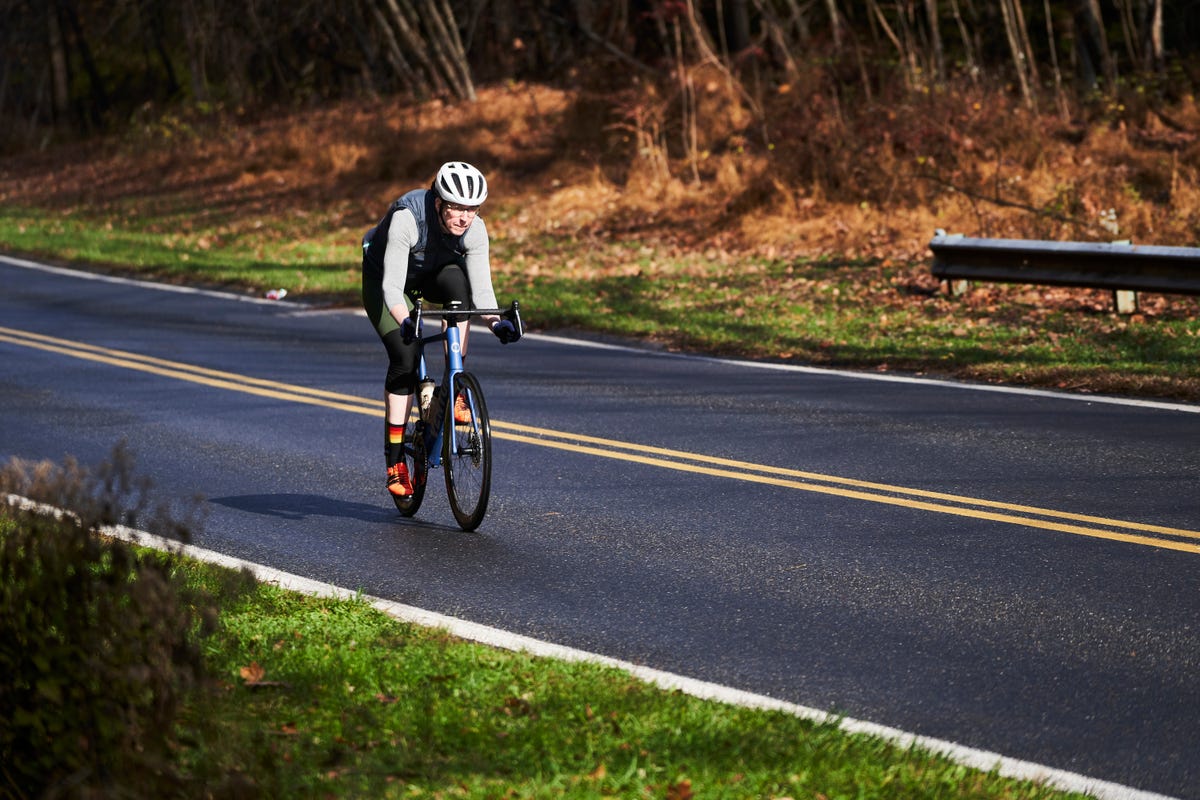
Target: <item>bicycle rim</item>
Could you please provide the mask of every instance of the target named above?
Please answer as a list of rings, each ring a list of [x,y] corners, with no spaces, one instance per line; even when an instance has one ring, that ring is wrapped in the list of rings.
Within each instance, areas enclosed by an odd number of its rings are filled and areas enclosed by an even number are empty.
[[[416,514],[423,500],[427,481],[428,465],[424,439],[424,424],[421,420],[415,402],[405,429],[404,457],[414,492],[406,497],[392,495],[395,505],[402,515],[410,517]]]
[[[491,450],[490,423],[484,399],[478,381],[472,374],[464,372],[456,376],[454,398],[463,393],[472,412],[470,423],[457,423],[454,419],[454,401],[448,400],[446,404],[446,419],[443,443],[443,466],[448,496],[452,511],[460,527],[467,531],[475,530],[483,520],[489,500],[491,477]]]

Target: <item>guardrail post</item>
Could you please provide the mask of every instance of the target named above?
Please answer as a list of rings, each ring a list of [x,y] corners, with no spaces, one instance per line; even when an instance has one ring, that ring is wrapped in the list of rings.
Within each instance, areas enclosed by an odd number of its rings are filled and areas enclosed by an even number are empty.
[[[970,281],[963,279],[946,280],[948,294],[954,297],[960,297],[966,294],[970,286]]]
[[[1116,290],[1114,293],[1114,305],[1117,313],[1127,315],[1136,313],[1138,309],[1138,292],[1130,290]]]

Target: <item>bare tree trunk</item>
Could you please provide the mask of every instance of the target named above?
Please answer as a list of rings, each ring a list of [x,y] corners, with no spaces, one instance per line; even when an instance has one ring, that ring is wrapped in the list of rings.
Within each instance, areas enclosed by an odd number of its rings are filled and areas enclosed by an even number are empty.
[[[799,73],[798,65],[792,53],[792,43],[788,38],[784,23],[766,0],[754,0],[755,6],[762,18],[767,38],[773,43],[779,58],[783,64],[785,74],[788,80],[794,80]]]
[[[276,49],[268,39],[268,35],[253,0],[249,0],[245,5],[245,14],[250,20],[254,33],[255,40],[264,45],[259,48],[260,52],[265,51],[263,55],[270,66],[280,91],[285,91],[289,86],[289,81]],[[238,93],[244,94],[244,89]],[[246,70],[238,70],[243,73]]]
[[[1143,70],[1149,72],[1162,73],[1165,69],[1165,56],[1163,38],[1163,0],[1144,0],[1140,4],[1143,10],[1140,35],[1142,42],[1143,61],[1141,65]]]
[[[1099,77],[1103,77],[1107,84],[1108,91],[1115,91],[1117,74],[1104,31],[1101,13],[1098,0],[1074,0],[1073,7],[1077,46],[1077,52],[1084,82],[1087,88],[1092,89],[1096,88]]]
[[[152,48],[163,68],[167,79],[166,96],[173,97],[179,93],[180,86],[174,65],[169,54],[163,7],[160,3],[143,0],[135,7],[142,33],[150,42]]]
[[[1120,18],[1126,53],[1131,65],[1141,65],[1143,61],[1139,31],[1139,27],[1134,20],[1133,0],[1113,0]]]
[[[1013,60],[1015,71],[1025,104],[1031,109],[1036,107],[1036,101],[1031,83],[1032,70],[1028,52],[1025,47],[1027,40],[1025,33],[1020,28],[1016,0],[1001,0],[1000,4],[1004,22],[1006,35]]]
[[[925,0],[925,6],[929,29],[930,43],[933,54],[933,63],[935,79],[938,84],[944,83],[946,77],[943,47],[940,30],[937,0]]]
[[[836,0],[826,0],[826,6],[830,21],[831,36],[833,43],[835,53],[840,52],[843,38],[843,30],[842,26],[843,22],[841,13],[838,8]]]
[[[697,130],[695,87],[685,59],[682,31],[682,27],[677,17],[672,22],[676,61],[675,65],[681,93],[681,128],[683,148],[691,168],[693,182],[698,184],[700,180],[697,156],[698,128]],[[689,13],[691,9],[691,0],[688,0]]]
[[[911,55],[906,50],[905,46],[890,25],[883,11],[876,0],[868,0],[868,7],[886,36],[892,43],[896,50],[899,59],[904,66],[903,74],[906,88],[910,90],[915,88],[914,78],[910,61]]]
[[[750,46],[751,42],[750,20],[747,0],[730,0],[730,11],[732,26],[730,38],[730,50],[734,53],[738,53]]]
[[[714,66],[723,74],[730,89],[743,97],[749,107],[757,118],[761,119],[762,113],[761,106],[750,94],[739,80],[735,77],[727,63],[719,58],[715,52],[711,38],[695,8],[695,0],[687,0],[686,5],[687,18],[694,43],[701,58]]]
[[[450,94],[451,91],[440,72],[428,55],[426,45],[413,21],[407,17],[395,0],[381,0],[387,20],[399,35],[401,48],[398,52],[406,51],[414,55],[424,74],[426,79],[433,89],[433,94]]]
[[[432,21],[434,46],[442,61],[447,74],[456,88],[459,98],[473,101],[477,99],[465,53],[454,16],[448,0],[440,0],[440,13],[435,5],[431,3],[426,12]]]
[[[789,14],[789,23],[795,31],[796,40],[800,46],[807,47],[811,40],[811,33],[808,15],[808,5],[802,8],[796,0],[786,0]]]
[[[405,57],[392,28],[379,5],[373,0],[365,0],[365,4],[376,25],[374,29],[378,31],[382,39],[383,56],[401,81],[418,97],[424,98],[433,93],[429,82],[421,77]]]
[[[85,122],[100,124],[109,109],[111,101],[89,45],[87,36],[80,22],[75,0],[59,0],[59,7],[63,13],[63,19],[67,25],[87,75],[91,100],[85,116]]]
[[[201,102],[208,102],[210,98],[206,64],[208,40],[204,23],[196,6],[198,0],[184,0],[181,11],[187,52],[192,95],[194,100]]]
[[[1161,71],[1164,56],[1162,38],[1163,10],[1162,0],[1114,0],[1121,19],[1127,54],[1131,64],[1146,72]]]
[[[641,72],[655,75],[660,74],[658,70],[635,58],[613,41],[624,41],[628,35],[628,19],[624,17],[614,20],[610,18],[607,32],[602,33],[595,30],[591,3],[579,2],[576,6],[576,15],[574,21],[580,32],[589,40],[593,42],[625,64],[633,67]]]
[[[33,94],[34,106],[30,115],[28,125],[26,131],[26,138],[31,139],[36,135],[41,119],[42,114],[41,110],[43,100],[48,90],[46,85],[49,77],[48,70],[43,70],[37,90]]]
[[[902,45],[900,49],[901,56],[911,77],[911,83],[913,87],[919,87],[928,80],[928,72],[923,70],[921,66],[919,53],[924,49],[917,44],[913,21],[913,4],[915,0],[893,0],[892,5],[895,10],[895,18],[894,29]]]
[[[53,103],[52,107],[55,120],[60,122],[66,118],[69,112],[69,83],[68,60],[59,17],[56,8],[49,6],[45,8],[48,27],[52,98]]]
[[[1030,79],[1036,93],[1037,88],[1040,83],[1040,78],[1037,66],[1037,60],[1029,36],[1028,27],[1026,23],[1021,0],[1011,0],[1015,16],[1017,27],[1027,66]]]
[[[1055,96],[1056,106],[1061,119],[1065,122],[1069,120],[1070,112],[1063,84],[1057,53],[1057,47],[1050,0],[1043,0],[1044,12],[1046,19],[1047,34],[1055,87]]]
[[[952,11],[961,37],[964,49],[967,71],[973,83],[978,83],[980,68],[975,53],[975,48],[959,9],[958,0],[951,0]]]

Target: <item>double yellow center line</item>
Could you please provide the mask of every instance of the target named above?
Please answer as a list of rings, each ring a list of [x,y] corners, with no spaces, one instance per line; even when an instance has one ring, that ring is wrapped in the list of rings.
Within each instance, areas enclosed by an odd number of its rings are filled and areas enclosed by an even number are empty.
[[[840,477],[651,446],[492,420],[493,434],[496,438],[662,468],[895,506],[1192,553],[1200,553],[1200,531],[1133,522]],[[383,401],[250,377],[62,339],[0,326],[0,341],[11,344],[237,392],[375,416],[382,413]]]

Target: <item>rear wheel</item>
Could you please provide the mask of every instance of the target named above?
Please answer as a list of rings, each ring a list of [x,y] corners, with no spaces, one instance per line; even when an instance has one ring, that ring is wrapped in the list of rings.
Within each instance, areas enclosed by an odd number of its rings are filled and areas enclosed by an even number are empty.
[[[414,402],[405,430],[404,443],[404,460],[414,492],[407,496],[392,495],[395,505],[402,515],[410,517],[416,514],[423,500],[426,486],[428,469],[428,460],[425,447],[424,422],[420,419],[418,405]]]
[[[483,520],[489,500],[491,475],[491,447],[489,418],[480,385],[471,373],[464,372],[455,376],[453,397],[463,396],[470,415],[469,422],[457,422],[454,418],[454,402],[447,402],[445,432],[443,439],[443,465],[447,490],[452,511],[460,527],[467,531],[475,530]]]

